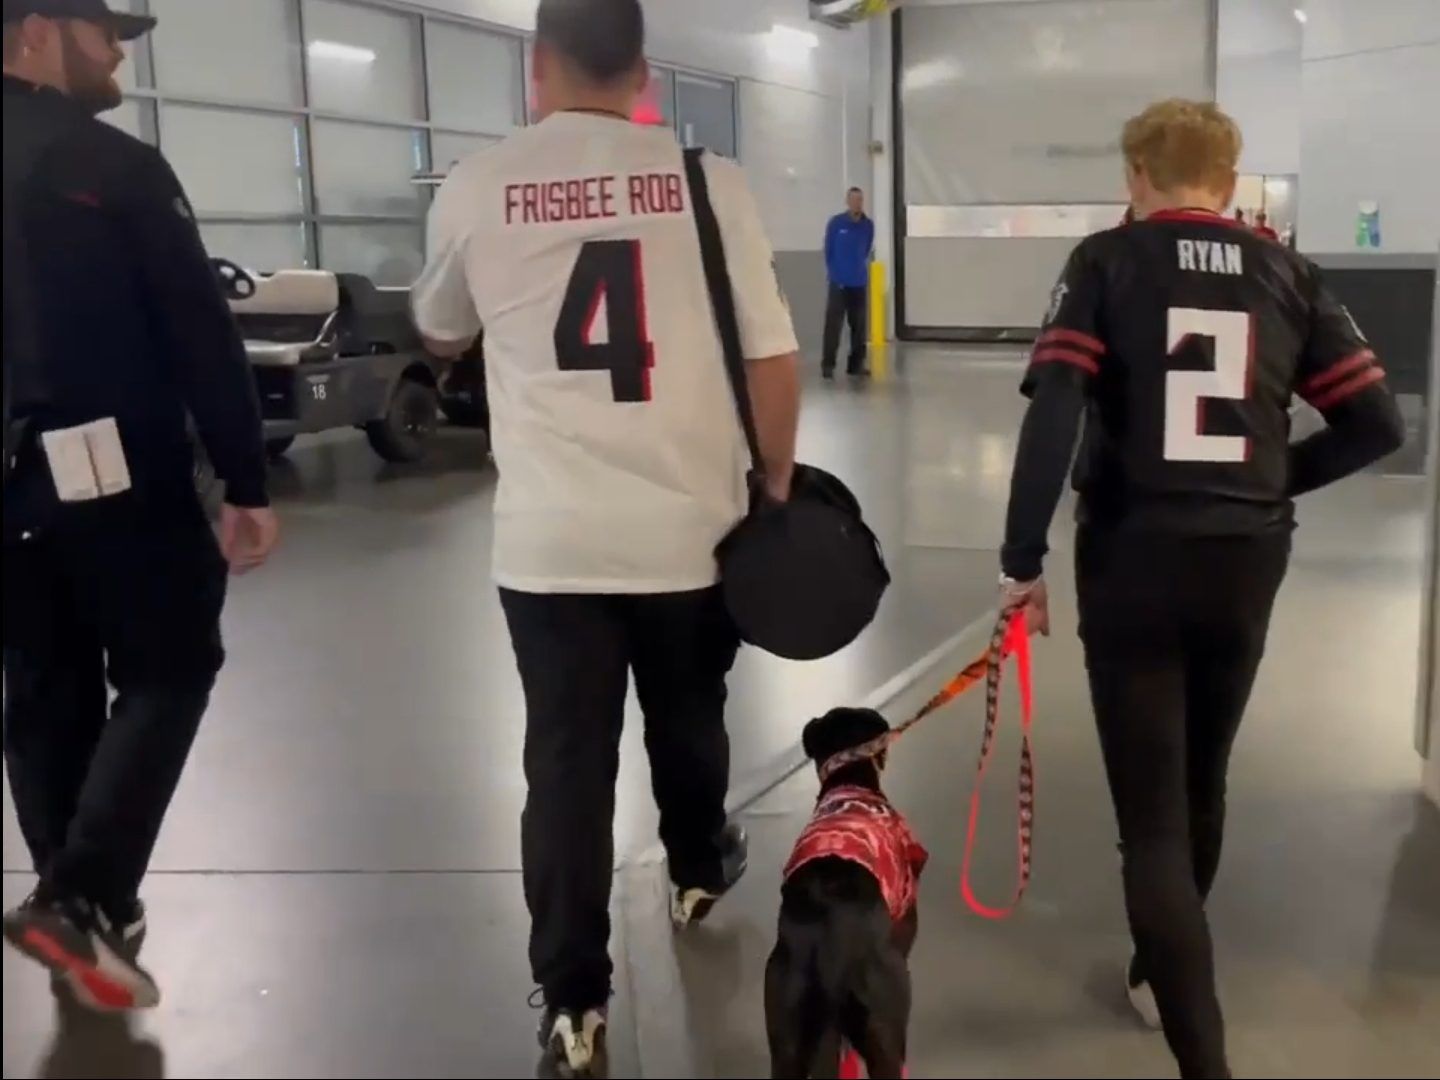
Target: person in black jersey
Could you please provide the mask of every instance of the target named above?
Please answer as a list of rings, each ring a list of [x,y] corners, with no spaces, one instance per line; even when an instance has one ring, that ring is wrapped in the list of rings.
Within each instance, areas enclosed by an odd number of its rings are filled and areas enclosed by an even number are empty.
[[[1405,430],[1382,368],[1350,315],[1326,288],[1315,265],[1220,215],[1232,197],[1241,142],[1238,127],[1214,105],[1175,100],[1154,105],[1125,126],[1123,144],[1136,222],[1089,237],[1074,250],[1057,285],[1022,386],[1030,403],[1019,438],[1002,558],[1004,600],[1025,602],[1036,630],[1049,633],[1048,603],[1041,574],[1049,530],[1084,416],[1084,434],[1073,481],[1080,495],[1077,562],[1080,627],[1102,748],[1120,831],[1126,903],[1135,949],[1127,979],[1133,1002],[1164,1030],[1183,1077],[1230,1077],[1205,906],[1220,860],[1228,757],[1262,657],[1274,601],[1288,565],[1295,497],[1347,476],[1400,447]],[[1296,393],[1323,414],[1328,428],[1292,445],[1289,406]]]

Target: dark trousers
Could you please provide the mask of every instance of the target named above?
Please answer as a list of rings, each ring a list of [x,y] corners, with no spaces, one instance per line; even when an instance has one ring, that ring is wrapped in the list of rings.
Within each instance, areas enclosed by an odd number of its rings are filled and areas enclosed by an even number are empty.
[[[4,756],[18,820],[37,873],[45,884],[109,907],[135,899],[223,657],[218,626],[228,577],[216,542],[196,503],[165,517],[142,513],[125,497],[60,509],[42,530],[22,530],[6,522],[4,550]]]
[[[722,881],[720,837],[724,826],[730,747],[724,723],[725,681],[740,644],[718,590],[656,595],[546,595],[500,590],[525,693],[527,714],[524,766],[528,789],[522,824],[522,857],[525,894],[532,920],[530,956],[534,977],[552,1007],[585,1009],[605,1003],[610,992],[609,907],[614,860],[613,821],[618,758],[629,675],[633,670],[651,768],[651,780],[672,880],[682,887],[718,887]]]
[[[825,320],[822,359],[822,370],[827,373],[834,371],[840,342],[842,322],[848,320],[850,335],[850,347],[847,368],[850,374],[858,374],[864,371],[866,358],[866,317],[867,289],[863,287],[848,287],[832,284],[829,288]]]
[[[1224,827],[1228,759],[1263,656],[1273,605],[1289,562],[1289,532],[1256,537],[1191,539],[1106,533],[1088,526],[1082,529],[1076,553],[1081,629],[1099,734],[1120,831],[1126,904],[1140,968],[1155,993],[1167,1039],[1185,1078],[1230,1077],[1205,903],[1218,871]]]

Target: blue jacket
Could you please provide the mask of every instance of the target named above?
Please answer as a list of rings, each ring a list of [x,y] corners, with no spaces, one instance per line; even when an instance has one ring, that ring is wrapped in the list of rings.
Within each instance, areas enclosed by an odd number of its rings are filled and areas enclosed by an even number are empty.
[[[827,225],[824,250],[828,277],[831,284],[846,287],[866,287],[869,278],[868,262],[874,243],[874,221],[867,215],[862,215],[858,221],[851,218],[847,211],[834,216]]]

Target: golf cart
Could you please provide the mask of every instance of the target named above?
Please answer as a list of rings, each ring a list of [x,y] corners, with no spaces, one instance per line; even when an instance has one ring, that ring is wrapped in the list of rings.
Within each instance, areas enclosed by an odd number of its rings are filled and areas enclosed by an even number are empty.
[[[407,290],[378,288],[362,275],[306,270],[282,270],[269,275],[255,274],[223,261],[216,262],[243,338],[259,391],[267,448],[274,457],[285,453],[298,435],[351,426],[362,428],[375,452],[389,462],[413,462],[422,459],[439,423],[439,384],[448,364],[427,353],[410,319]]]

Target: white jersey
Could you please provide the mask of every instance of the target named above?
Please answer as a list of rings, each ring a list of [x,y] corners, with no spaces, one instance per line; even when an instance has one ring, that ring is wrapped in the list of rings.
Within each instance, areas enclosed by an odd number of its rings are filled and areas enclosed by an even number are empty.
[[[439,189],[429,223],[429,263],[413,291],[414,311],[423,334],[458,341],[483,330],[494,456],[500,473],[495,512],[494,578],[503,588],[542,593],[658,593],[706,588],[718,580],[714,548],[748,509],[744,478],[748,461],[710,305],[680,149],[671,133],[592,113],[558,113],[459,163]],[[707,154],[705,168],[732,278],[745,357],[754,360],[794,352],[798,345],[775,275],[772,252],[741,169]]]

